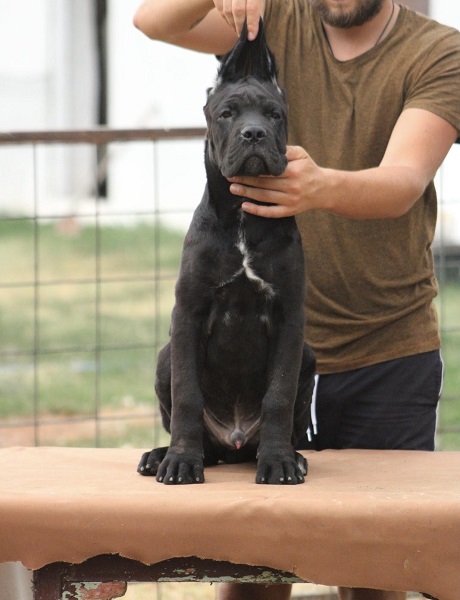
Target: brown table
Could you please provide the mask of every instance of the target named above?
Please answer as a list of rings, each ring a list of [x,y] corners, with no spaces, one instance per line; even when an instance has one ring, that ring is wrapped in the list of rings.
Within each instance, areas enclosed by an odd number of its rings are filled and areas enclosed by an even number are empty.
[[[58,600],[57,590],[79,581],[146,581],[169,577],[193,580],[208,575],[216,580],[232,576],[240,580],[287,581],[292,577],[321,584],[425,592],[444,600],[457,600],[460,596],[460,453],[349,450],[306,453],[311,468],[306,483],[298,486],[256,486],[254,465],[223,465],[206,469],[205,485],[166,486],[135,474],[139,453],[137,449],[8,448],[0,450],[0,562],[19,561],[36,572],[36,600]]]

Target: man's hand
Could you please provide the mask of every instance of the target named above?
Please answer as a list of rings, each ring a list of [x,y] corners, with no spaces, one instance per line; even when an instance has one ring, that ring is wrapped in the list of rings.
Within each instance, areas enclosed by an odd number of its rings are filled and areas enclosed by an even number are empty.
[[[458,136],[457,130],[442,118],[426,110],[408,107],[399,117],[380,165],[365,170],[347,171],[318,167],[302,147],[288,146],[286,155],[288,164],[283,174],[278,177],[237,177],[232,179],[231,192],[249,200],[241,205],[244,211],[258,216],[276,218],[291,216],[312,209],[322,209],[352,219],[368,219],[397,218],[405,214],[421,196]],[[250,199],[270,204],[270,206],[260,206],[250,202]]]
[[[271,176],[249,177],[237,177],[230,179],[232,183],[230,191],[236,195],[252,200],[268,203],[271,206],[262,206],[249,202],[244,202],[242,208],[245,212],[268,218],[278,218],[292,216],[313,208],[317,208],[318,192],[318,185],[323,175],[323,170],[317,166],[304,149],[298,146],[288,146],[286,154],[288,164],[283,174],[277,177]]]
[[[248,32],[248,39],[252,41],[257,37],[259,22],[259,18],[264,16],[265,0],[213,0],[217,9],[230,26],[240,36],[245,20],[247,20]]]

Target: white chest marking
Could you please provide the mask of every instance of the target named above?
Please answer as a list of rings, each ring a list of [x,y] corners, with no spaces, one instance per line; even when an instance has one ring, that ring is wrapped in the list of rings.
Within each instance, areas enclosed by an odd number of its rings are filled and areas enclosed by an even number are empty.
[[[274,296],[273,286],[257,275],[252,266],[252,258],[249,250],[247,246],[244,228],[243,226],[245,214],[241,210],[240,219],[240,224],[238,236],[237,247],[243,257],[242,270],[248,279],[256,283],[261,291],[263,291],[267,296],[272,297]]]
[[[272,285],[257,275],[252,266],[252,258],[246,242],[245,232],[243,226],[245,214],[241,211],[240,220],[240,224],[236,246],[242,256],[242,266],[230,277],[226,280],[221,282],[218,287],[220,288],[232,283],[236,278],[243,274],[245,274],[247,278],[257,284],[260,290],[266,294],[270,298],[276,295]]]

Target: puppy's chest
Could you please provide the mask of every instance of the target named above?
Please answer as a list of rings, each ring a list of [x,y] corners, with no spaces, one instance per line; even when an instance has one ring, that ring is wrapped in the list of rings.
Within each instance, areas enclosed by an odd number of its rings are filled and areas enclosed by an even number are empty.
[[[256,294],[272,301],[276,294],[276,273],[272,272],[270,256],[264,250],[263,240],[254,241],[251,237],[251,232],[246,229],[244,217],[240,217],[240,223],[236,234],[231,241],[226,258],[225,253],[221,258],[223,262],[222,276],[217,283],[218,290],[226,290],[229,295],[236,295],[240,292],[243,296]]]

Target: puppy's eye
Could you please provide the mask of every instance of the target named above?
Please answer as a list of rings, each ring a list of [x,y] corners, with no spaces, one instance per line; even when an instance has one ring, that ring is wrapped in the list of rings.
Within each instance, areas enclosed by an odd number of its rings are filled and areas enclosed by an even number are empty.
[[[281,119],[281,114],[277,111],[271,111],[269,116],[273,119],[277,120]]]
[[[232,117],[232,111],[229,109],[225,109],[220,113],[219,118],[223,119],[227,119]]]

